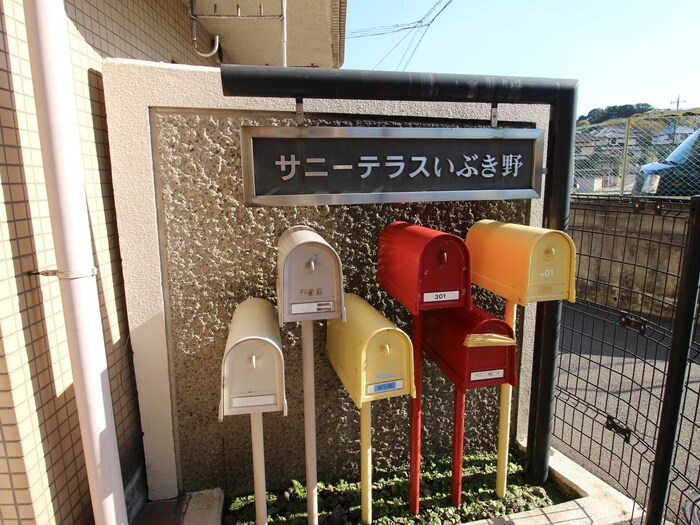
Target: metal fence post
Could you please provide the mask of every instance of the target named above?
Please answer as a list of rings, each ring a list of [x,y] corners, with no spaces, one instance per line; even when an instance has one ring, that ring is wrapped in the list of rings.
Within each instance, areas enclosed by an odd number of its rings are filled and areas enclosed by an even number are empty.
[[[550,445],[551,445],[557,360],[560,337],[562,306],[561,301],[547,301],[537,304],[537,314],[530,399],[526,457],[526,473],[530,481],[536,484],[542,484],[548,479]],[[576,91],[572,90],[552,106],[550,118],[550,131],[548,151],[553,153],[548,155],[547,176],[545,182],[545,195],[543,225],[548,228],[566,231],[568,227],[570,197],[573,180],[573,161],[575,126]]]
[[[645,525],[661,525],[664,519],[669,480],[672,466],[688,363],[698,299],[698,291],[700,284],[700,196],[696,196],[691,199],[691,205],[687,232],[686,243],[677,295],[677,305],[673,325],[673,334],[670,351],[655,457],[649,493]]]
[[[628,117],[626,123],[625,140],[623,152],[623,157],[620,176],[621,181],[620,186],[620,195],[623,196],[625,192],[625,183],[627,176],[627,165],[629,152],[629,148],[631,125],[632,117]]]

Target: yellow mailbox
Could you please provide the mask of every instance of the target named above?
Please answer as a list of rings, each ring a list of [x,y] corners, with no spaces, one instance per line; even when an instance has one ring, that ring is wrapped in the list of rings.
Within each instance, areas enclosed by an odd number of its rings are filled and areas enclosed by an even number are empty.
[[[406,394],[415,395],[413,376],[413,354],[411,339],[365,300],[355,294],[345,293],[346,323],[339,319],[330,320],[328,324],[327,351],[330,362],[356,405],[360,408],[364,402]]]
[[[355,294],[345,294],[346,322],[339,319],[329,320],[327,331],[327,350],[330,362],[356,405],[360,408],[361,502],[361,518],[364,525],[372,522],[371,441],[371,401],[406,394],[415,397],[413,366],[413,349],[411,339],[366,301]]]
[[[575,246],[570,237],[562,231],[500,222],[489,220],[482,220],[473,225],[467,233],[466,241],[471,257],[472,282],[506,299],[524,306],[528,303],[555,300],[575,301]]]

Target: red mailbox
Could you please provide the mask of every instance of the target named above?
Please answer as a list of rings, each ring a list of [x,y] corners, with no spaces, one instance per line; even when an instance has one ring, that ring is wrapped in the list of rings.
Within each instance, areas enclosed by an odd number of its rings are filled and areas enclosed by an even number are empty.
[[[466,400],[466,390],[472,388],[508,384],[516,386],[516,343],[512,327],[504,321],[494,317],[477,306],[470,310],[459,309],[439,310],[424,313],[423,345],[426,353],[443,371],[455,385],[452,474],[452,504],[456,506],[461,504],[462,484],[462,466],[464,435],[464,416]]]
[[[419,510],[419,485],[420,473],[421,423],[423,311],[450,308],[472,309],[470,266],[469,253],[465,243],[457,236],[428,228],[397,221],[386,226],[380,234],[378,242],[378,259],[377,282],[413,314],[411,333],[414,352],[414,377],[416,397],[411,400],[410,458],[409,479],[409,511],[416,515]]]
[[[414,315],[423,310],[460,307],[470,309],[472,305],[469,252],[463,240],[455,235],[399,221],[395,221],[386,226],[379,235],[377,280],[380,285]]]
[[[491,315],[476,306],[472,310],[454,309],[426,312],[424,321],[423,342],[425,352],[438,365],[454,384],[464,389],[508,383],[516,387],[516,342],[512,329],[506,322]]]

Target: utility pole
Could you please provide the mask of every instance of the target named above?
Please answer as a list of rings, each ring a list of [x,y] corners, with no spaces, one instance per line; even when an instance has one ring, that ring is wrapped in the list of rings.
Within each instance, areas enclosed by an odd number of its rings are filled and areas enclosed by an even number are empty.
[[[676,106],[676,111],[678,111],[681,102],[686,102],[686,100],[680,100],[680,94],[678,94],[676,101],[672,101],[670,102],[673,103],[675,102]]]
[[[677,144],[681,142],[681,140],[676,136],[676,132],[678,124],[676,119],[674,119],[673,124],[673,129],[671,141],[672,144]],[[675,102],[676,104],[676,111],[678,111],[681,102],[686,102],[686,100],[680,100],[680,94],[678,94]],[[671,101],[672,104],[675,101]]]

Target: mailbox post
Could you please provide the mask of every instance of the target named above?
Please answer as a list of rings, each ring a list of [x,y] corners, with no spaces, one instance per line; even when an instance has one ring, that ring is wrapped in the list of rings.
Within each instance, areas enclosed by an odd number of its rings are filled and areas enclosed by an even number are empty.
[[[516,343],[511,326],[476,307],[470,310],[462,309],[435,310],[425,313],[425,328],[423,338],[425,352],[441,369],[455,386],[451,501],[454,506],[460,505],[462,493],[462,473],[466,390],[479,387],[499,385],[513,385],[517,382],[516,371]]]
[[[342,289],[343,284],[342,269],[339,257],[330,245],[314,230],[305,226],[294,226],[283,232],[278,241],[277,295],[280,327],[286,322],[301,322],[302,343],[306,474],[308,524],[314,525],[318,524],[318,501],[316,451],[315,400],[313,322],[317,320],[338,318],[345,319],[345,312]]]
[[[384,289],[410,311],[412,318],[411,336],[413,342],[416,397],[411,401],[411,423],[409,483],[409,511],[416,515],[419,510],[420,472],[420,457],[422,422],[421,402],[422,388],[422,367],[423,311],[446,308],[472,308],[469,253],[463,241],[454,235],[400,221],[396,221],[386,226],[380,234],[378,242],[378,258],[377,281]]]
[[[239,305],[232,317],[222,364],[221,387],[221,397],[219,409],[219,420],[228,415],[250,414],[253,457],[256,523],[260,525],[267,523],[263,428],[262,413],[272,411],[282,411],[286,417],[287,409],[284,381],[284,363],[276,312],[272,304],[262,299],[250,298]]]
[[[523,306],[533,302],[560,300],[575,301],[575,246],[570,237],[562,231],[486,220],[482,220],[473,225],[467,233],[466,244],[473,255],[472,266],[472,276],[474,283],[504,298],[506,302],[505,320],[514,328],[516,314],[515,304]],[[496,494],[500,498],[505,497],[512,386],[504,383],[501,388]]]
[[[336,319],[329,321],[327,329],[327,349],[329,360],[349,394],[361,412],[361,507],[362,523],[369,524],[372,520],[371,401],[408,394],[415,397],[413,369],[413,348],[410,338],[361,297],[354,294],[345,294],[345,303],[347,314],[347,322]]]

